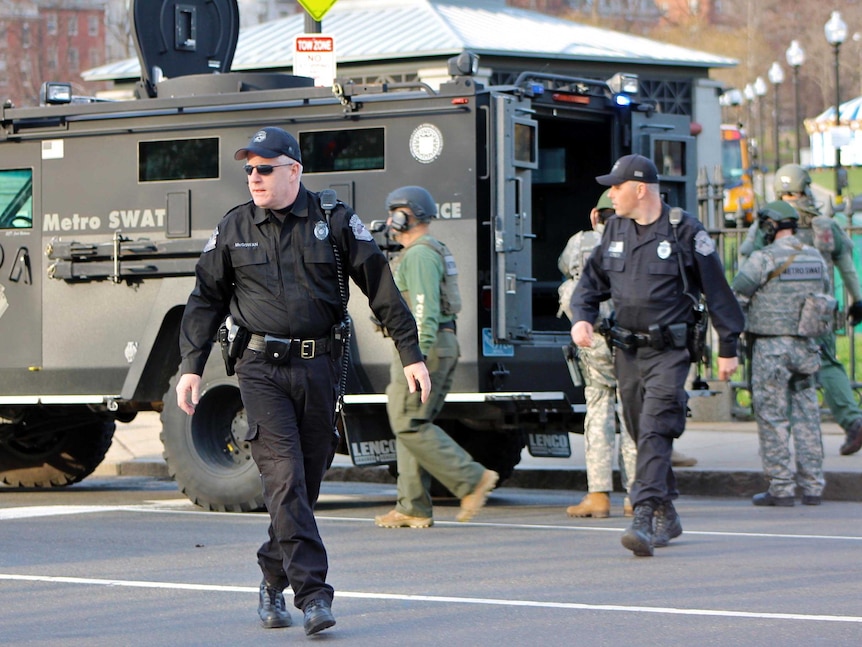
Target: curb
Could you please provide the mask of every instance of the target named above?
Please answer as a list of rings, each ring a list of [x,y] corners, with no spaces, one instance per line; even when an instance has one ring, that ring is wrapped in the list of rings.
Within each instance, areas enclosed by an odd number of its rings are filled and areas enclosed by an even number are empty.
[[[122,476],[149,477],[154,478],[172,480],[165,462],[159,459],[136,459],[116,463],[116,476]]]
[[[767,481],[762,472],[749,470],[719,471],[690,468],[678,468],[674,471],[680,492],[684,495],[741,498],[748,498],[767,489]],[[586,469],[516,469],[511,477],[504,481],[504,487],[531,489],[564,490],[575,492],[587,492]],[[827,484],[823,493],[823,500],[862,502],[862,474],[851,472],[827,472],[825,476]],[[385,467],[333,466],[326,473],[323,481],[382,483],[395,485],[396,481]],[[157,459],[138,459],[116,463],[116,475],[171,479],[165,461]],[[622,492],[618,474],[614,471],[615,491]]]

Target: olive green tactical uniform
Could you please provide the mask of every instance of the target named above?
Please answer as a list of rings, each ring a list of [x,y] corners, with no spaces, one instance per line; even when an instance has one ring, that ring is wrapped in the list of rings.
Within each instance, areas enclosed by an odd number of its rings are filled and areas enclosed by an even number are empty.
[[[419,332],[420,348],[427,358],[426,363],[430,374],[432,389],[429,399],[423,404],[418,393],[410,394],[403,376],[403,367],[396,353],[393,358],[390,383],[387,389],[389,422],[396,439],[398,475],[396,511],[413,517],[430,518],[433,510],[430,492],[431,477],[435,478],[459,499],[471,493],[486,470],[434,422],[451,388],[455,369],[460,352],[454,327],[455,313],[447,312],[441,307],[441,287],[448,270],[448,280],[453,280],[457,269],[426,241],[427,234],[405,249],[393,271],[396,283],[414,314]]]

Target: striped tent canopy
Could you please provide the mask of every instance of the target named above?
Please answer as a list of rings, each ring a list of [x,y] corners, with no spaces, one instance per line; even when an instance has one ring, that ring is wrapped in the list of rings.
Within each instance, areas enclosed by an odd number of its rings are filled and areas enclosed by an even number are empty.
[[[840,141],[841,161],[842,165],[862,165],[862,95],[843,103],[839,107],[840,122],[837,129],[835,121],[835,107],[832,106],[817,116],[804,121],[805,128],[810,138],[811,145],[809,165],[813,167],[833,167],[837,162],[833,140],[833,135],[837,135]]]
[[[862,96],[859,96],[839,105],[840,125],[849,127],[854,130],[862,129]],[[811,135],[818,132],[824,132],[829,130],[835,126],[835,106],[833,105],[817,116],[804,121],[807,132]]]

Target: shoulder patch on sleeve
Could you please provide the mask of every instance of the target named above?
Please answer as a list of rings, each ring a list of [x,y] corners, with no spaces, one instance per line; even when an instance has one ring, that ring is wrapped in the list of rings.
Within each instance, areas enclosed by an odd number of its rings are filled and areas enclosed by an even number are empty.
[[[355,238],[361,241],[372,241],[373,239],[372,235],[365,227],[359,216],[357,214],[353,214],[350,219],[349,224]]]
[[[216,247],[218,235],[218,228],[216,227],[210,237],[203,249],[203,253],[214,250]]]
[[[704,256],[711,255],[716,249],[714,240],[712,238],[706,230],[699,230],[694,239],[695,243],[695,251]]]

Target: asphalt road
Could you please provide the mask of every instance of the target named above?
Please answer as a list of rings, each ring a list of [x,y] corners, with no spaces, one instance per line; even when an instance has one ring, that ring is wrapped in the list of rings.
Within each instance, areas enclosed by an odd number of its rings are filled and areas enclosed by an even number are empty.
[[[764,510],[738,498],[682,497],[677,504],[686,532],[652,558],[634,558],[618,541],[629,520],[619,516],[603,520],[567,519],[563,508],[574,501],[573,493],[502,488],[494,492],[487,508],[471,524],[454,523],[457,501],[437,501],[435,526],[427,530],[387,530],[374,527],[372,517],[391,508],[396,491],[390,484],[326,482],[318,511],[319,524],[330,553],[330,582],[336,587],[336,627],[309,639],[299,626],[271,631],[259,628],[256,611],[259,574],[254,554],[267,529],[265,514],[205,513],[176,492],[175,483],[148,478],[96,477],[63,491],[0,491],[0,642],[4,645],[124,646],[271,645],[310,641],[364,646],[409,645],[485,646],[516,645],[858,645],[862,634],[862,572],[858,564],[862,541],[862,505],[850,502],[825,502],[822,506]],[[301,613],[293,611],[294,622],[301,625]]]

